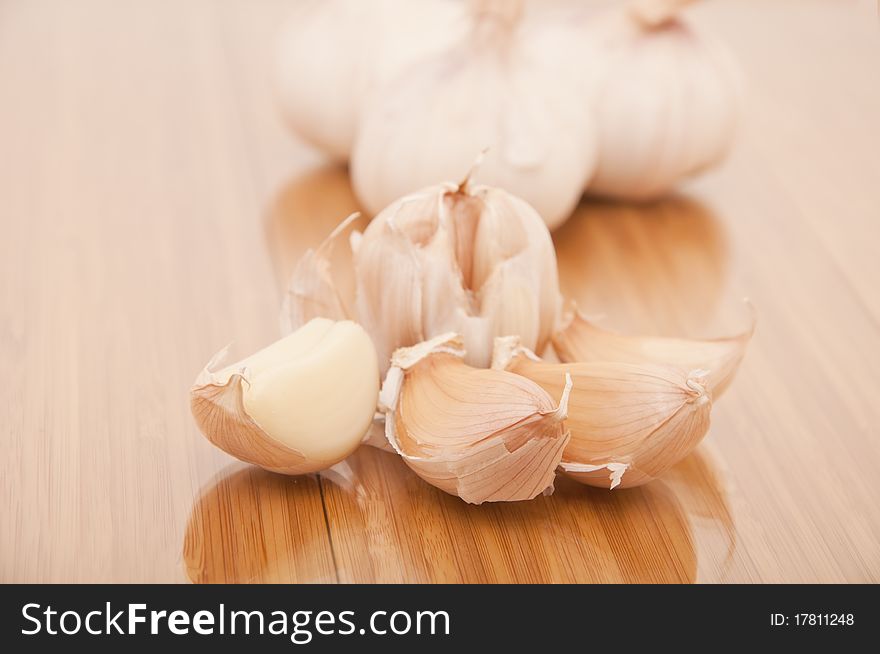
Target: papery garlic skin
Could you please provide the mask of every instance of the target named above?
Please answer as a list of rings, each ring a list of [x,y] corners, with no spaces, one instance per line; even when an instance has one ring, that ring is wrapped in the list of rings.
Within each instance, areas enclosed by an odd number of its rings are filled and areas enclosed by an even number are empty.
[[[398,200],[377,215],[360,238],[355,253],[357,319],[374,339],[383,373],[394,350],[452,331],[463,335],[467,364],[488,367],[495,335],[519,334],[525,346],[541,352],[549,341],[558,316],[560,301],[555,253],[548,230],[536,212],[522,200],[502,190],[488,187],[470,188],[467,183],[437,185]]]
[[[568,438],[564,422],[570,385],[561,391],[559,405],[555,407],[551,397],[537,385],[522,377],[501,371],[468,367],[462,360],[461,340],[451,334],[446,334],[416,346],[398,350],[380,395],[380,405],[386,412],[386,435],[389,442],[411,468],[425,481],[470,503],[527,500],[552,489],[555,472]]]
[[[713,339],[694,339],[663,337],[627,336],[602,329],[592,323],[573,306],[568,307],[562,319],[560,328],[552,338],[554,350],[562,362],[603,362],[608,361],[639,364],[665,364],[687,369],[701,369],[706,371],[706,385],[714,401],[718,399],[731,383],[743,358],[755,328],[755,311],[749,303],[750,323],[748,328],[735,336]]]
[[[356,323],[316,318],[293,333],[245,359],[215,372],[213,368],[219,361],[217,356],[202,373],[191,390],[192,411],[201,430],[211,442],[235,457],[271,470],[288,474],[300,474],[322,470],[344,459],[357,448],[373,421],[379,388],[379,373],[375,350],[366,332]]]
[[[592,99],[598,139],[598,160],[594,174],[587,184],[587,191],[592,194],[630,199],[646,199],[656,197],[671,189],[678,181],[717,163],[726,155],[733,141],[740,112],[742,93],[742,76],[729,51],[709,35],[678,18],[667,19],[662,7],[651,9],[650,4],[663,5],[669,2],[645,3],[644,12],[654,11],[655,18],[639,18],[635,11],[616,10],[586,26],[592,45],[584,56],[594,67],[598,61],[601,72]]]
[[[355,134],[359,109],[371,92],[413,62],[430,53],[441,50],[453,41],[466,17],[460,3],[441,0],[369,0],[314,0],[301,4],[280,30],[276,60],[275,85],[280,106],[288,124],[300,135],[338,161],[348,161]]]
[[[488,151],[478,173],[480,182],[512,191],[532,205],[552,230],[571,214],[594,167],[596,154],[592,120],[585,116],[574,90],[582,84],[567,65],[566,48],[574,51],[573,34],[562,25],[555,25],[552,21],[520,19],[521,1],[491,2],[472,0],[473,27],[458,43],[406,69],[374,95],[364,109],[352,153],[351,172],[355,193],[365,209],[375,214],[397,198],[440,180],[457,179],[482,149]]]
[[[566,425],[572,434],[559,467],[569,476],[585,484],[607,488],[639,486],[658,477],[693,451],[708,431],[712,401],[706,386],[706,372],[701,370],[686,370],[667,365],[602,362],[557,364],[542,361],[532,353],[518,346],[515,337],[496,340],[493,367],[510,371],[534,381],[551,394],[561,392],[569,375],[572,382]]]
[[[280,320],[282,334],[286,335],[315,318],[327,318],[333,320],[344,320],[350,317],[332,275],[330,259],[331,252],[347,228],[359,217],[359,213],[353,213],[340,223],[317,248],[311,248],[307,250],[297,264],[291,277],[287,291],[283,299]]]

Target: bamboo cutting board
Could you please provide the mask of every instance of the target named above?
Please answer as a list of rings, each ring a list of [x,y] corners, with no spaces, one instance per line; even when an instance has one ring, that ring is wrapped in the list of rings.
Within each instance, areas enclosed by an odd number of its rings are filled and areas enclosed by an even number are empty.
[[[186,3],[90,0],[74,3],[23,1],[0,5],[0,367],[0,581],[583,582],[880,582],[880,266],[877,261],[880,211],[880,41],[874,2],[818,0],[707,3],[693,12],[693,20],[714,27],[741,55],[751,95],[736,150],[726,164],[658,204],[626,205],[586,201],[556,237],[563,290],[611,327],[660,333],[712,332],[744,293],[758,306],[758,330],[736,382],[713,410],[713,425],[703,446],[663,479],[640,489],[608,492],[561,480],[554,496],[518,504],[471,507],[424,484],[394,456],[364,448],[350,460],[355,480],[274,475],[233,461],[201,438],[188,412],[187,388],[210,355],[231,340],[242,355],[276,338],[279,291],[294,260],[356,206],[345,170],[330,167],[288,134],[279,121],[268,83],[274,30],[290,3],[194,0]]]

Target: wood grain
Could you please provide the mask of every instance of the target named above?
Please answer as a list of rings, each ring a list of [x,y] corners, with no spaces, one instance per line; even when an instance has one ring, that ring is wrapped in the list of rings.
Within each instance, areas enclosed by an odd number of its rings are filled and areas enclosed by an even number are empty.
[[[34,0],[0,4],[0,370],[0,581],[231,582],[439,581],[879,582],[880,570],[880,266],[877,261],[880,211],[880,47],[875,3],[862,0],[719,0],[694,8],[693,20],[714,28],[737,50],[749,80],[749,102],[737,147],[726,164],[657,204],[634,205],[587,201],[555,236],[564,291],[610,327],[669,334],[708,334],[730,328],[746,293],[758,308],[758,330],[738,378],[713,411],[713,424],[704,445],[662,480],[636,490],[608,492],[561,480],[554,496],[514,505],[469,506],[424,484],[393,455],[363,448],[349,461],[354,479],[279,476],[234,462],[200,436],[188,411],[187,388],[210,355],[231,340],[242,355],[274,339],[282,282],[296,258],[356,206],[345,171],[323,165],[318,155],[291,137],[278,118],[269,83],[274,32],[290,2],[89,0],[73,3]]]

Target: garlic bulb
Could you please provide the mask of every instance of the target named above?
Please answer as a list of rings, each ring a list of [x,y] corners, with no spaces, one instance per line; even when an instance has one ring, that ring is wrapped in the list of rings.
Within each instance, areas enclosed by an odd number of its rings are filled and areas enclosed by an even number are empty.
[[[526,346],[541,352],[548,342],[557,319],[560,301],[555,254],[548,230],[535,211],[522,200],[500,189],[485,187],[469,188],[467,181],[460,185],[447,184],[431,187],[394,202],[371,222],[357,245],[355,255],[357,318],[374,340],[384,370],[393,351],[451,331],[463,335],[467,364],[479,367],[489,366],[494,336],[518,334]]]
[[[516,337],[497,338],[492,368],[510,371],[534,381],[551,394],[562,392],[569,375],[572,382],[566,425],[572,434],[560,466],[565,473],[583,483],[594,486],[629,487],[641,485],[657,477],[681,460],[695,448],[708,430],[711,405],[704,371],[683,369],[667,365],[600,362],[557,364],[544,362],[519,344]]]
[[[427,482],[470,503],[527,500],[552,489],[555,471],[569,437],[564,425],[569,387],[563,384],[558,407],[546,392],[526,378],[502,371],[471,368],[464,363],[461,340],[453,334],[445,334],[415,346],[397,350],[380,396],[380,405],[386,412],[386,437],[410,468]]]
[[[191,408],[199,428],[212,443],[238,459],[281,473],[300,474],[325,469],[347,457],[359,444],[373,422],[379,389],[379,375],[375,351],[368,336],[361,327],[349,321],[335,322],[322,318],[312,320],[292,334],[239,362],[214,371],[226,354],[225,349],[215,356],[198,377],[191,391]]]
[[[727,50],[708,35],[676,17],[676,10],[688,0],[636,0],[624,10],[618,9],[593,21],[589,28],[593,35],[593,44],[587,55],[591,62],[604,61],[593,100],[598,139],[598,164],[586,188],[590,193],[636,199],[655,197],[666,191],[682,178],[698,172],[718,162],[729,150],[739,113],[741,82],[739,71]]]
[[[642,364],[649,363],[673,365],[688,369],[706,369],[706,385],[713,399],[717,400],[732,380],[744,356],[755,327],[754,313],[750,304],[751,320],[749,328],[741,333],[731,337],[704,340],[677,338],[627,336],[603,330],[593,324],[572,306],[563,318],[561,328],[553,337],[554,349],[562,362],[594,362],[607,361]]]
[[[573,90],[581,84],[567,65],[566,48],[574,48],[573,36],[566,26],[522,16],[523,0],[470,0],[473,27],[458,43],[412,66],[374,95],[365,106],[352,152],[351,171],[355,192],[365,209],[375,214],[397,198],[440,180],[456,179],[480,150],[489,150],[480,171],[480,182],[515,192],[535,208],[551,229],[569,217],[596,162],[592,122],[586,118]]]
[[[403,0],[313,0],[300,6],[283,27],[278,44],[275,79],[279,104],[288,123],[303,137],[337,160],[347,161],[355,135],[359,107],[370,92],[414,61],[447,46],[461,30],[465,15],[458,3],[444,0],[420,0],[414,3]]]
[[[459,185],[447,184],[430,187],[393,203],[372,221],[363,234],[353,233],[356,294],[355,308],[347,310],[334,285],[328,255],[354,217],[341,224],[318,249],[307,252],[292,276],[282,312],[283,331],[288,332],[316,316],[338,319],[349,316],[364,326],[376,345],[382,374],[387,371],[393,351],[450,331],[463,334],[467,364],[486,368],[490,362],[494,336],[518,333],[524,345],[540,353],[547,346],[558,317],[560,300],[555,254],[548,230],[535,211],[523,201],[502,190],[485,187],[470,188],[467,180]]]

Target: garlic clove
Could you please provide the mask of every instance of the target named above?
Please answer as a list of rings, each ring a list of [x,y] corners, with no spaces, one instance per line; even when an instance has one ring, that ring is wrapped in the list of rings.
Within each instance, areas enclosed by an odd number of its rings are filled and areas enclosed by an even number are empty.
[[[356,323],[315,318],[293,333],[239,362],[214,371],[226,354],[226,349],[214,357],[198,377],[191,391],[191,410],[201,431],[215,445],[238,459],[283,474],[301,474],[325,469],[344,459],[356,449],[373,420],[379,388],[379,373],[375,350],[366,332]]]
[[[555,407],[551,397],[537,385],[522,377],[502,371],[472,368],[464,363],[461,339],[453,334],[445,334],[415,346],[397,350],[380,395],[380,406],[386,413],[386,434],[389,442],[415,472],[427,482],[470,503],[528,500],[551,488],[568,436],[563,424],[567,408],[568,388],[563,388],[559,405]]]
[[[355,212],[341,222],[317,248],[307,250],[295,268],[282,304],[281,318],[282,334],[289,334],[314,318],[319,317],[335,320],[346,320],[349,316],[331,275],[330,255],[336,243],[347,228],[360,216]]]
[[[541,336],[540,309],[541,295],[526,259],[520,255],[499,265],[480,290],[480,303],[483,313],[488,319],[492,337],[515,333],[525,342],[537,345]],[[491,366],[491,351],[487,349],[486,355],[474,363],[480,367]]]
[[[614,488],[638,486],[656,478],[690,453],[708,431],[711,400],[706,385],[705,371],[680,369],[670,365],[599,362],[557,364],[542,361],[530,351],[520,346],[516,337],[496,338],[493,368],[512,372],[532,380],[551,394],[562,392],[570,375],[572,386],[566,424],[572,435],[559,466],[566,474],[585,484]]]
[[[451,234],[444,230],[438,230],[430,241],[419,251],[422,277],[422,322],[425,338],[430,338],[443,333],[452,332],[462,333],[463,324],[475,310],[473,296],[464,282],[462,269],[467,262],[459,260],[456,254],[457,244],[451,241]],[[474,334],[478,339],[484,336]]]
[[[355,262],[358,289],[356,301],[358,319],[373,339],[379,358],[382,374],[387,370],[392,351],[402,343],[416,343],[423,340],[422,321],[422,269],[418,254],[412,243],[393,221],[382,224],[383,238],[361,239]],[[372,289],[368,294],[364,289]]]
[[[512,334],[520,335],[525,346],[541,352],[549,341],[558,316],[561,297],[559,292],[558,271],[554,245],[548,231],[533,208],[520,198],[491,187],[480,187],[474,191],[483,201],[486,208],[482,216],[475,244],[475,288],[485,285],[491,274],[505,261],[516,261],[513,265],[525,276],[530,277],[531,296],[537,321],[537,329],[530,339],[526,336],[531,322],[527,317],[522,324],[508,323],[500,326],[494,331],[493,336]]]
[[[714,401],[721,396],[733,379],[755,329],[756,320],[753,306],[747,302],[750,314],[749,327],[739,334],[730,337],[704,340],[679,338],[627,336],[601,329],[585,318],[572,303],[562,320],[562,326],[552,339],[554,349],[562,362],[595,362],[604,361],[639,364],[651,363],[672,365],[688,369],[702,369],[707,371],[706,383]]]

